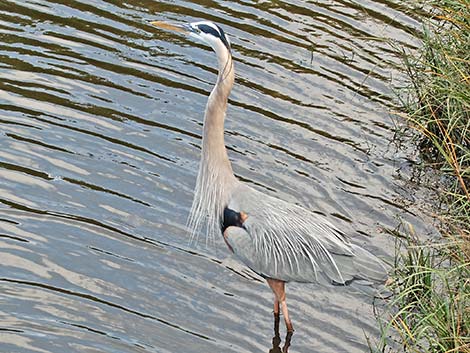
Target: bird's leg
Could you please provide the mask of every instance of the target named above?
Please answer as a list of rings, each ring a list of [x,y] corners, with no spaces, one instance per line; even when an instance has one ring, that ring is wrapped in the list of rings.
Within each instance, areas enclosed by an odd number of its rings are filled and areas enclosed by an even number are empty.
[[[279,304],[280,304],[288,332],[292,332],[294,331],[292,323],[289,317],[288,310],[286,302],[285,287],[285,283],[284,281],[268,278],[267,281],[275,296],[274,307],[274,315],[279,313]]]
[[[292,332],[294,331],[292,323],[289,317],[287,305],[285,298],[282,302],[281,300],[281,305],[282,311],[288,332]]]
[[[280,312],[280,308],[279,299],[278,301],[276,294],[274,297],[274,314],[275,316],[279,316]]]
[[[269,351],[272,352],[280,352],[280,348],[279,348],[281,341],[279,330],[279,325],[280,321],[279,312],[276,314],[275,312],[274,317],[274,336],[272,339],[273,349]]]
[[[285,298],[285,292],[283,288],[283,286],[284,282],[277,280],[269,278],[267,278],[267,282],[274,294],[274,316],[279,315],[280,309],[280,297],[284,296]]]
[[[288,353],[288,350],[291,344],[292,334],[293,336],[293,331],[288,331],[285,338],[285,342],[284,346],[282,350],[283,353]]]
[[[275,336],[280,336],[279,330],[280,318],[279,313],[274,313],[274,332]]]

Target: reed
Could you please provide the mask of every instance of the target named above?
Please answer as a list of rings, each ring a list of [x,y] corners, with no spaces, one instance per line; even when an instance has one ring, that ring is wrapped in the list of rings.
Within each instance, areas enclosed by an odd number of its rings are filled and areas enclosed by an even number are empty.
[[[380,341],[372,351],[379,352],[403,352],[438,353],[445,352],[466,353],[470,352],[470,252],[468,246],[470,238],[470,232],[458,230],[458,238],[445,238],[438,242],[422,243],[409,225],[408,231],[400,231],[401,239],[398,246],[394,269],[391,274],[392,282],[388,288],[393,294],[382,315],[382,336]]]
[[[439,210],[443,237],[425,242],[419,240],[411,226],[402,227],[397,238],[397,251],[389,289],[392,294],[379,321],[382,331],[382,338],[371,352],[441,352],[470,353],[470,106],[470,0],[435,0],[426,2],[425,6],[428,16],[425,22],[423,34],[423,47],[416,53],[403,55],[410,85],[401,98],[409,126],[417,131],[417,141],[424,163],[441,171],[443,178],[442,202],[444,206]]]
[[[470,0],[440,0],[426,2],[431,9],[431,19],[424,25],[422,49],[417,53],[410,54],[402,53],[410,84],[405,94],[401,96],[409,125],[419,132],[419,145],[424,159],[442,171],[447,178],[447,185],[443,196],[449,212],[456,220],[468,221],[470,214]]]

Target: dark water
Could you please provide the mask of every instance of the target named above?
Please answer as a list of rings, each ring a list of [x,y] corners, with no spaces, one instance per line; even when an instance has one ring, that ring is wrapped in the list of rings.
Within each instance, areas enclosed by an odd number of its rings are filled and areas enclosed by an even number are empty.
[[[420,24],[394,1],[172,1],[80,1],[0,0],[0,352],[268,352],[273,347],[272,293],[266,284],[254,279],[230,259],[222,241],[206,249],[205,244],[189,245],[185,223],[192,197],[200,151],[202,114],[215,77],[215,58],[208,48],[173,34],[162,32],[148,25],[148,20],[188,21],[206,19],[220,23],[231,37],[236,65],[236,86],[231,96],[226,127],[226,140],[236,175],[265,192],[322,212],[360,243],[386,260],[394,253],[393,239],[385,230],[396,228],[401,218],[412,223],[418,230],[427,230],[412,193],[420,192],[406,184],[409,163],[405,152],[393,144],[394,124],[389,113],[395,109],[390,86],[401,76],[393,45],[414,48]],[[290,284],[287,290],[295,331],[289,352],[366,352],[368,336],[373,340],[380,334],[373,314],[372,295],[358,288],[326,287],[318,285]]]

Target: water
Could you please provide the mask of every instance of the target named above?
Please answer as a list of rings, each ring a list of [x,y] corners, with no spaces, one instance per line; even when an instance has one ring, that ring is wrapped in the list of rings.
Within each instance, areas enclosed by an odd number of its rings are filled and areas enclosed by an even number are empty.
[[[262,191],[321,212],[352,236],[353,240],[387,260],[394,252],[393,238],[385,232],[398,226],[400,219],[411,222],[420,231],[428,228],[415,202],[415,190],[406,183],[410,163],[405,152],[393,145],[394,124],[389,113],[395,109],[391,96],[391,81],[400,79],[399,62],[388,40],[409,49],[416,47],[420,23],[395,1],[245,1],[80,1],[0,0],[0,352],[268,352],[273,346],[272,294],[267,286],[229,258],[222,240],[213,246],[189,245],[185,222],[191,202],[200,151],[202,117],[206,101],[216,76],[214,55],[207,47],[148,25],[148,20],[189,21],[207,19],[220,23],[232,40],[237,76],[226,123],[226,143],[237,176]],[[295,331],[289,352],[367,352],[367,337],[374,339],[380,334],[373,313],[373,296],[359,288],[330,287],[311,284],[288,284],[288,298]]]

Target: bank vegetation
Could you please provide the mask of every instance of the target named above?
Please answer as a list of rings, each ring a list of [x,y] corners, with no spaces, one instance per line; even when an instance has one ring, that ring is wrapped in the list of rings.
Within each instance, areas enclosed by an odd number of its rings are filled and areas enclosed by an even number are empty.
[[[400,95],[409,128],[417,132],[417,144],[424,167],[437,169],[441,177],[439,191],[441,207],[436,210],[442,236],[432,240],[426,240],[414,231],[412,225],[404,224],[398,232],[401,239],[398,244],[391,284],[388,289],[393,293],[380,319],[383,335],[374,352],[427,352],[470,353],[470,0],[440,0],[426,2],[420,10],[424,17],[422,48],[413,54],[402,53],[410,84],[405,93]]]

